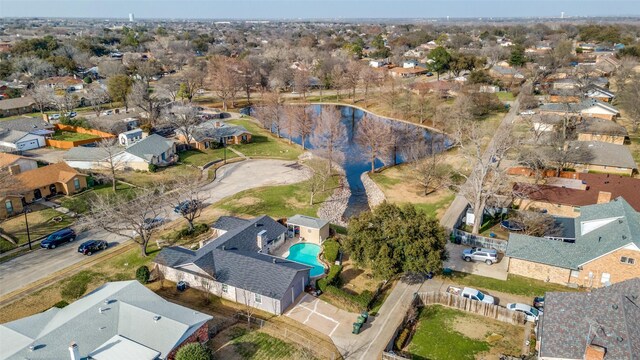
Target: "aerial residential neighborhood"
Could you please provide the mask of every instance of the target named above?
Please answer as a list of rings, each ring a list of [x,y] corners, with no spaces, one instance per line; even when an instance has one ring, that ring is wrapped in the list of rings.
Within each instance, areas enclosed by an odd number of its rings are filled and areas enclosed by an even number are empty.
[[[141,1],[0,1],[0,359],[189,360],[403,360],[517,360],[640,360],[640,7],[632,1],[407,1],[266,1],[228,0]]]

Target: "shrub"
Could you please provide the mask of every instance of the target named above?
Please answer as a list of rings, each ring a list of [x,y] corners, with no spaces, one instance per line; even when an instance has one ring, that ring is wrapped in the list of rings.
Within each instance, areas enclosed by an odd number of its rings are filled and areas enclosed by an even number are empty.
[[[317,280],[316,284],[316,288],[324,292],[326,291],[327,285],[327,280],[326,278],[322,278],[322,279]]]
[[[64,284],[61,290],[61,296],[66,300],[73,300],[77,299],[82,296],[86,292],[88,284],[92,281],[96,274],[90,271],[82,271],[68,279]]]
[[[409,330],[408,328],[404,328],[397,337],[394,344],[396,349],[401,351],[406,341],[409,334]]]
[[[335,262],[338,256],[338,254],[340,249],[340,245],[337,241],[333,240],[328,240],[323,243],[324,250],[324,256],[327,262],[331,264]]]
[[[83,82],[87,84],[91,84],[93,81],[91,77],[87,76],[83,79]]]
[[[62,300],[53,305],[53,307],[59,308],[63,308],[69,305],[68,301]]]
[[[158,168],[158,166],[154,164],[149,164],[148,168],[149,172],[156,172]]]
[[[144,284],[148,283],[150,276],[150,272],[148,267],[144,265],[139,267],[136,271],[136,278],[140,283]]]
[[[176,353],[175,360],[211,360],[212,356],[210,350],[198,343],[189,343],[179,348],[179,349]]]
[[[373,293],[367,290],[366,290],[359,294],[355,295],[348,292],[344,290],[334,286],[326,286],[326,290],[322,290],[327,293],[343,299],[344,301],[352,303],[353,306],[362,309],[368,309],[368,304],[372,301],[373,297]]]
[[[340,275],[342,269],[342,265],[334,265],[330,266],[328,274],[326,278],[327,282],[327,284],[337,286],[339,287],[341,282]]]

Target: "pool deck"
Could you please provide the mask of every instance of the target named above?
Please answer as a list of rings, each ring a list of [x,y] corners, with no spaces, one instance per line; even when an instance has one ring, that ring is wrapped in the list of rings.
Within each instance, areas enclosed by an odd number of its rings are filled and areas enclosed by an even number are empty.
[[[289,238],[287,237],[285,242],[277,249],[272,252],[271,255],[277,256],[282,258],[286,258],[289,254],[289,248],[294,245],[300,243],[307,243],[309,242],[301,241],[299,237]]]

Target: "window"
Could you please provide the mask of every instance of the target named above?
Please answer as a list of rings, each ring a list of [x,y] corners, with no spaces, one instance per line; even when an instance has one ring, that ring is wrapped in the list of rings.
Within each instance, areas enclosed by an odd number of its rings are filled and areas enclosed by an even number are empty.
[[[222,284],[222,292],[224,293],[228,293],[228,285],[226,284]]]
[[[605,284],[610,282],[610,276],[612,276],[608,273],[602,273],[601,279],[601,283]]]
[[[255,303],[261,303],[261,295],[259,294],[254,294]]]
[[[620,262],[623,263],[631,265],[635,264],[635,260],[634,258],[624,257],[625,256],[621,257]]]
[[[580,273],[580,271],[578,270],[571,270],[571,272],[570,276],[574,278],[578,278]]]
[[[76,191],[79,190],[80,190],[80,182],[78,178],[75,178],[74,181],[74,187]]]
[[[11,200],[7,200],[5,203],[5,206],[7,214],[9,215],[13,214],[13,206]]]

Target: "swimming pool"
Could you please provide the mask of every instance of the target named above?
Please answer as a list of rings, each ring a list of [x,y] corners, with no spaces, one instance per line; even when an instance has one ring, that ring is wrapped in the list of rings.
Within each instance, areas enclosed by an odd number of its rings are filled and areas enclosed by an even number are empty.
[[[318,261],[318,255],[320,252],[320,246],[315,244],[305,243],[302,243],[293,245],[289,249],[289,254],[286,259],[302,263],[313,267],[310,271],[310,277],[314,277],[322,275],[324,272],[324,268],[322,264]]]

